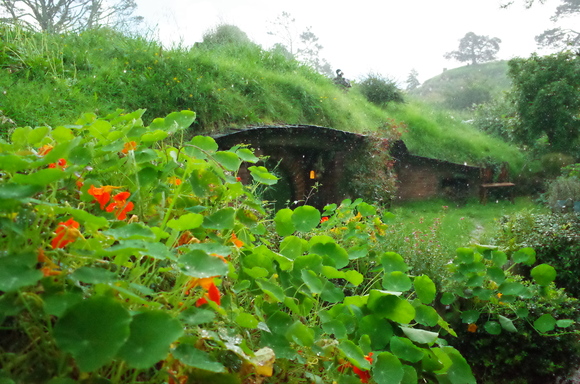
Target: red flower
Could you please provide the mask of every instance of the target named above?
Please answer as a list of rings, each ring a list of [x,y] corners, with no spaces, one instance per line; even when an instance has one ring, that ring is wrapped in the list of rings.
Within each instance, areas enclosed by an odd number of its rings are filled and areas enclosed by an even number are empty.
[[[329,220],[329,217],[322,217],[320,221],[320,223],[323,223]]]
[[[370,371],[366,370],[362,370],[359,368],[353,365],[349,362],[339,365],[338,370],[340,372],[344,372],[344,370],[348,368],[352,368],[353,372],[359,376],[360,381],[364,384],[368,383],[369,380],[371,376]],[[365,359],[371,363],[372,363],[373,359],[372,358],[373,353],[371,351],[366,357],[365,355]]]
[[[189,290],[194,287],[198,286],[202,287],[205,291],[204,296],[196,301],[196,306],[198,307],[204,304],[206,304],[208,299],[214,302],[219,305],[221,304],[221,294],[218,289],[214,282],[214,277],[210,277],[206,278],[192,278],[186,286],[187,290],[186,289],[185,294],[189,294]]]
[[[99,202],[101,209],[105,209],[105,205],[109,202],[110,198],[110,193],[113,189],[117,189],[122,187],[111,186],[109,185],[97,188],[92,184],[87,192],[94,197],[97,202]]]
[[[124,191],[126,192],[121,192],[113,197],[113,202],[107,206],[106,211],[109,212],[114,212],[114,213],[118,220],[122,220],[126,219],[126,213],[132,210],[134,206],[133,202],[129,202],[125,201],[130,197],[130,192]]]
[[[65,222],[59,223],[55,231],[56,235],[52,241],[51,245],[53,249],[60,248],[64,248],[68,244],[75,241],[80,235],[79,229],[79,223],[71,218]]]

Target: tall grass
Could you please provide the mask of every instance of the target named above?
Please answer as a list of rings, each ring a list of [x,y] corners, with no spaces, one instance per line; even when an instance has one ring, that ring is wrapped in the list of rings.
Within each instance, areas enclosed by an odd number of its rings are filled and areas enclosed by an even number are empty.
[[[209,133],[227,128],[263,124],[311,124],[358,132],[373,131],[392,119],[405,122],[409,128],[402,137],[413,153],[462,163],[478,164],[488,158],[509,162],[515,169],[523,162],[521,154],[504,143],[490,138],[441,112],[415,102],[403,105],[380,107],[368,102],[354,86],[348,93],[335,86],[331,80],[294,60],[289,60],[279,53],[264,50],[251,42],[232,44],[198,44],[193,47],[177,46],[166,50],[155,40],[138,36],[129,36],[107,28],[86,31],[80,34],[46,35],[2,26],[0,45],[0,110],[20,126],[58,125],[66,121],[73,121],[82,113],[93,112],[103,116],[118,109],[129,110],[146,109],[145,123],[174,111],[191,110],[197,113],[194,132]]]
[[[487,135],[448,113],[437,110],[424,104],[413,103],[415,104],[395,105],[390,106],[389,111],[395,118],[406,122],[408,129],[403,133],[402,138],[411,152],[419,155],[474,165],[479,165],[491,160],[495,162],[501,162],[505,161],[509,163],[513,171],[518,172],[523,166],[525,162],[524,154],[514,147],[499,139]]]

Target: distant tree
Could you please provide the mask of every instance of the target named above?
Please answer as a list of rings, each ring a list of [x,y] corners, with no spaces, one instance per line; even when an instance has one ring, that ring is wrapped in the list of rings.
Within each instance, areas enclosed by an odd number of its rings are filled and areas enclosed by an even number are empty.
[[[418,72],[414,69],[412,69],[407,78],[406,83],[407,85],[406,90],[409,91],[413,90],[419,87],[420,83],[417,77],[418,77]]]
[[[102,0],[0,0],[0,9],[8,17],[4,17],[0,20],[6,23],[22,25],[31,29],[51,33],[60,33],[66,31],[80,31],[104,25],[115,26],[124,26],[128,24],[140,22],[143,18],[132,16],[137,7],[135,0],[120,0],[109,2]]]
[[[296,25],[296,21],[288,12],[283,12],[271,23],[271,30],[266,33],[273,36],[280,40],[275,46],[276,51],[285,53],[286,56],[290,56],[309,66],[320,73],[330,77],[334,75],[330,65],[327,60],[322,57],[320,53],[323,47],[319,42],[319,38],[312,31],[312,27],[307,27],[305,31],[299,33]]]
[[[312,27],[308,27],[304,32],[300,34],[300,40],[301,44],[297,51],[297,55],[298,60],[308,65],[318,72],[330,77],[333,75],[330,64],[325,59],[321,57],[320,52],[324,47],[318,43],[319,39],[311,30]]]
[[[518,58],[510,60],[508,73],[512,80],[512,95],[519,117],[519,121],[514,128],[514,133],[517,139],[526,144],[533,145],[544,135],[547,139],[552,151],[578,155],[577,145],[580,134],[580,99],[577,94],[580,87],[580,57],[570,51],[541,57],[534,54],[528,59]]]
[[[296,20],[290,14],[286,12],[282,12],[273,22],[270,22],[270,26],[271,30],[267,32],[267,34],[275,37],[280,40],[278,44],[283,45],[290,54],[294,56],[296,53],[296,47],[295,47],[298,37],[298,32],[295,24]]]
[[[498,37],[493,38],[487,37],[489,36],[477,35],[472,32],[468,32],[460,41],[459,48],[458,50],[449,52],[443,56],[447,59],[454,59],[460,62],[469,62],[474,65],[480,63],[491,61],[496,59],[496,55],[500,48],[501,41]]]
[[[404,99],[403,92],[397,86],[394,80],[386,78],[381,75],[373,73],[369,73],[361,82],[357,84],[357,87],[367,100],[378,105],[385,105],[390,102],[403,103]]]
[[[203,42],[210,45],[238,44],[245,44],[252,43],[250,39],[245,32],[244,32],[238,27],[234,25],[228,24],[221,24],[217,26],[204,32],[203,37]]]

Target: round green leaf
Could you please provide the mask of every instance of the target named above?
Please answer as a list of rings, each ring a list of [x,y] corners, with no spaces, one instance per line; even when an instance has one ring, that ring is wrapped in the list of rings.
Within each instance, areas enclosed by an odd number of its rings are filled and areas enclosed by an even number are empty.
[[[203,215],[195,213],[189,213],[179,217],[178,219],[174,219],[170,220],[167,224],[168,227],[179,231],[183,231],[191,229],[198,228],[202,224],[204,219]]]
[[[388,352],[381,352],[376,357],[376,362],[373,368],[373,372],[372,376],[377,383],[381,384],[400,383],[404,376],[404,371],[403,366],[399,359],[394,355]]]
[[[499,335],[501,332],[502,327],[501,326],[498,322],[492,321],[488,321],[484,326],[485,330],[489,333],[495,335]]]
[[[396,296],[388,294],[384,294],[376,290],[372,290],[369,296],[368,305],[373,312],[378,315],[403,324],[408,324],[415,318],[415,309],[407,300],[403,300]]]
[[[514,253],[512,257],[515,263],[522,263],[529,266],[533,265],[536,261],[536,253],[534,249],[529,247],[527,248],[523,248]]]
[[[385,274],[395,271],[405,272],[409,269],[403,258],[398,254],[394,252],[385,252],[381,257],[381,261]]]
[[[393,333],[392,325],[385,319],[375,315],[366,315],[358,323],[358,331],[360,335],[368,335],[371,340],[371,345],[374,350],[383,349],[388,343]]]
[[[544,314],[534,321],[534,326],[538,331],[543,333],[551,331],[555,328],[557,322],[551,314]]]
[[[464,323],[470,324],[472,323],[476,323],[479,318],[480,314],[480,312],[476,310],[467,310],[463,312],[462,312],[461,316],[463,324]]]
[[[59,319],[55,325],[53,332],[57,345],[63,350],[72,354],[81,370],[85,372],[93,371],[112,361],[119,350],[129,337],[131,317],[129,313],[122,304],[108,297],[98,296],[92,297],[73,306]]]
[[[241,160],[236,153],[231,152],[227,151],[219,151],[214,154],[214,159],[227,170],[235,172],[237,171],[241,163]]]
[[[500,292],[505,295],[518,295],[523,291],[525,287],[520,283],[516,282],[505,281],[505,282],[501,284],[498,288],[499,292]]]
[[[415,307],[416,312],[415,321],[421,325],[433,327],[438,323],[440,317],[436,310],[433,307],[421,304]]]
[[[189,344],[180,344],[177,348],[172,351],[172,355],[185,365],[216,373],[225,372],[225,368],[223,364],[214,360],[208,353],[200,350]]]
[[[205,278],[215,276],[219,276],[227,274],[228,270],[228,266],[220,258],[210,255],[204,251],[198,249],[190,252],[179,257],[178,261],[181,266],[182,272],[187,275],[198,278]]]
[[[290,208],[285,208],[280,210],[276,214],[274,219],[276,230],[279,236],[288,236],[294,233],[296,230],[292,220],[293,212]]]
[[[558,327],[565,328],[569,327],[575,323],[575,321],[571,319],[562,319],[556,321],[556,324]]]
[[[399,271],[394,271],[389,274],[384,274],[382,285],[384,289],[391,291],[404,292],[410,290],[412,286],[411,280],[407,274],[403,272]]]
[[[126,343],[120,349],[118,356],[127,362],[130,367],[141,369],[149,368],[165,358],[169,351],[170,345],[183,334],[183,327],[179,321],[173,318],[166,312],[159,310],[142,312],[135,315],[130,325],[130,336]]]
[[[242,327],[253,329],[254,329],[258,326],[259,322],[259,321],[256,317],[249,313],[240,313],[235,317],[235,322]]]
[[[253,179],[260,183],[268,185],[273,185],[277,183],[278,179],[279,178],[272,174],[264,167],[262,166],[252,166],[247,168],[250,170],[251,175]]]
[[[86,267],[86,266],[78,269],[73,272],[70,276],[74,279],[79,281],[83,283],[92,284],[107,283],[113,281],[117,278],[117,274],[113,272],[103,268],[95,267]]]
[[[289,341],[293,341],[299,345],[304,346],[311,346],[314,342],[314,330],[310,328],[301,322],[296,320],[287,330],[286,337]]]
[[[317,227],[320,222],[321,216],[319,211],[315,208],[311,206],[305,205],[295,209],[292,216],[292,222],[297,230],[301,232],[307,232]]]
[[[422,349],[418,347],[409,339],[395,336],[393,336],[390,341],[390,349],[393,354],[399,358],[410,362],[414,363],[418,362],[423,359],[424,353]]]
[[[547,264],[541,264],[531,269],[531,275],[536,283],[543,286],[548,285],[555,280],[556,276],[556,270],[551,266]]]
[[[435,299],[436,293],[436,287],[434,283],[429,276],[424,275],[415,277],[413,284],[416,292],[417,296],[421,302],[425,304],[429,304]]]
[[[233,229],[235,224],[235,208],[228,207],[219,210],[204,219],[203,223],[203,227],[209,229],[215,229],[219,230],[226,229]]]

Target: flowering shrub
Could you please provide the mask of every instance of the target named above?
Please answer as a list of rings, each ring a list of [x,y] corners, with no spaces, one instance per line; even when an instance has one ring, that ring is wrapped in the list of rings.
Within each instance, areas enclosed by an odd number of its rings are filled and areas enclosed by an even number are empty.
[[[180,135],[195,120],[194,112],[176,112],[145,127],[141,121],[142,110],[122,115],[121,111],[101,119],[89,113],[70,126],[15,129],[9,142],[0,142],[0,222],[2,226],[0,260],[0,378],[7,382],[201,383],[326,382],[413,383],[420,379],[455,384],[476,383],[465,358],[442,338],[456,333],[434,308],[439,293],[429,275],[410,275],[408,266],[399,254],[381,249],[387,226],[377,209],[359,199],[325,207],[323,214],[311,206],[279,210],[271,220],[252,191],[260,184],[271,185],[277,180],[250,150],[242,146],[221,152],[211,137],[197,136],[176,146]],[[468,273],[488,271],[474,255],[473,262],[461,250],[457,268],[468,277],[467,287],[476,287]],[[257,163],[249,168],[254,185],[242,185],[236,174],[242,162]],[[551,271],[541,268],[535,276],[542,287],[552,280]]]

